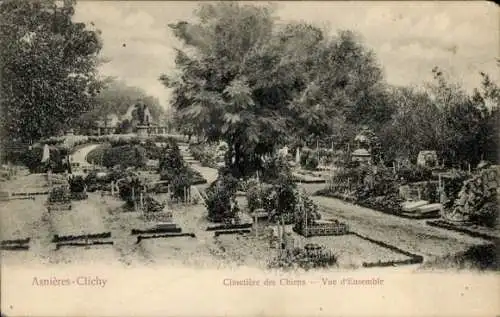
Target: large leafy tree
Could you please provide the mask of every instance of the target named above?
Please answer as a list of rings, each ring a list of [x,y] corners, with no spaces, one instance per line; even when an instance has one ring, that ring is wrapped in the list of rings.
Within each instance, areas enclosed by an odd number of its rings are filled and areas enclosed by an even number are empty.
[[[357,118],[354,114],[364,101],[359,97],[361,92],[376,95],[375,88],[381,81],[381,73],[371,53],[364,48],[354,34],[342,31],[336,38],[326,38],[322,29],[303,23],[276,24],[271,7],[244,5],[233,3],[203,4],[198,12],[199,21],[195,23],[180,22],[170,26],[175,34],[184,44],[184,48],[177,51],[176,63],[179,73],[161,76],[164,84],[173,90],[173,106],[177,111],[177,118],[197,134],[202,134],[210,140],[225,140],[230,146],[227,158],[236,175],[248,175],[260,166],[260,157],[273,152],[279,144],[298,137],[302,139],[321,138],[339,131],[339,126],[348,119]]]
[[[477,164],[481,159],[498,160],[498,103],[498,88],[484,73],[481,88],[476,90],[472,95],[467,94],[460,86],[450,82],[441,70],[436,67],[433,71],[435,80],[424,89],[418,89],[409,87],[395,88],[392,92],[392,101],[396,106],[396,111],[381,131],[382,139],[392,141],[383,143],[383,151],[387,160],[399,157],[405,157],[415,160],[420,150],[436,150],[443,161],[448,165],[453,165],[466,163]]]
[[[72,20],[75,10],[75,1],[35,0],[8,0],[0,2],[0,42],[1,88],[1,119],[2,135],[8,139],[26,142],[59,133],[70,126],[79,113],[83,113],[91,109],[93,98],[99,90],[101,82],[97,79],[96,67],[99,62],[98,56],[101,46],[99,32],[90,28],[83,23],[76,23]]]
[[[360,37],[351,31],[340,31],[336,37],[326,38],[313,47],[312,51],[308,53],[310,61],[304,70],[307,74],[304,82],[307,86],[294,101],[296,105],[295,109],[302,120],[300,126],[304,127],[304,138],[308,135],[324,140],[326,135],[335,135],[337,139],[342,135],[349,133],[353,125],[368,125],[375,128],[390,119],[393,109],[388,101],[387,88],[383,82],[382,72],[376,61],[374,53],[363,46]]]
[[[199,20],[197,24],[180,23],[171,26],[175,33],[190,50],[178,51],[176,62],[181,72],[178,77],[171,76],[162,78],[167,87],[174,88],[174,106],[182,122],[191,122],[195,132],[203,134],[210,140],[225,140],[230,146],[228,153],[228,162],[233,168],[234,175],[247,175],[259,162],[259,156],[273,151],[275,144],[283,139],[285,135],[288,112],[286,101],[281,95],[288,92],[273,74],[281,70],[275,70],[280,54],[274,51],[269,40],[272,36],[273,23],[272,12],[269,7],[258,7],[233,3],[203,4],[198,12]]]

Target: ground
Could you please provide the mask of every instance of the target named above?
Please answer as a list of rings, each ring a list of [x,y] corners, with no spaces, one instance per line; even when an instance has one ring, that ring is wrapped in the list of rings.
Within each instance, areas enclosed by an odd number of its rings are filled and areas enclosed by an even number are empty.
[[[0,203],[0,234],[2,240],[32,237],[30,251],[2,251],[2,265],[19,264],[35,264],[94,263],[101,262],[129,267],[178,265],[200,267],[224,267],[241,265],[264,268],[277,251],[272,248],[264,227],[260,227],[258,237],[253,233],[242,235],[222,235],[215,238],[213,232],[207,231],[206,209],[202,204],[185,206],[177,205],[172,206],[173,219],[185,232],[194,233],[196,237],[185,237],[150,239],[137,243],[137,237],[131,234],[131,230],[147,226],[139,212],[125,212],[122,201],[115,197],[103,196],[98,193],[90,193],[87,200],[73,202],[73,209],[69,211],[54,211],[49,213],[44,205],[47,195],[38,195],[35,200],[15,200]],[[387,243],[403,250],[422,256],[428,261],[466,250],[473,246],[485,244],[484,240],[426,225],[424,220],[411,220],[381,213],[331,198],[313,197],[314,201],[320,205],[323,218],[334,218],[347,223],[351,230],[364,236]],[[404,260],[408,257],[352,235],[306,238],[293,234],[296,247],[313,242],[323,245],[337,256],[340,268],[357,268],[364,262],[391,261]],[[111,232],[114,244],[96,247],[66,247],[56,250],[51,240],[54,234],[60,235]],[[3,184],[4,188],[20,190],[41,191],[47,188],[45,175],[21,173],[13,180]],[[216,178],[217,171],[200,165],[190,158],[186,148],[181,147],[185,159],[210,182]],[[84,161],[85,157],[95,145],[79,148],[73,155],[73,161]],[[325,185],[319,184],[300,185],[310,194]],[[243,207],[245,199],[239,198]],[[287,231],[292,232],[289,225]]]

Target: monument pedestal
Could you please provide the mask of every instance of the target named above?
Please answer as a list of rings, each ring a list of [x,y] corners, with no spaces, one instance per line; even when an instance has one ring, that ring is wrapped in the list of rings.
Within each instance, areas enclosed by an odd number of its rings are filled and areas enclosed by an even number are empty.
[[[147,138],[149,134],[148,131],[148,126],[137,126],[137,136],[140,138]]]

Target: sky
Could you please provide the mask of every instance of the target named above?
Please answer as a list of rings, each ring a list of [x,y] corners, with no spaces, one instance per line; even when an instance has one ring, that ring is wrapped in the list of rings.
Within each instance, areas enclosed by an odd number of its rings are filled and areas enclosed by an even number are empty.
[[[302,21],[326,27],[333,33],[340,29],[347,29],[359,32],[365,45],[374,51],[380,64],[383,68],[387,83],[398,85],[420,85],[432,79],[431,69],[437,65],[456,82],[471,90],[479,85],[480,79],[479,72],[486,72],[497,82],[500,78],[496,58],[500,57],[500,33],[499,8],[490,2],[414,2],[410,1],[400,2],[381,1],[377,2],[296,1],[292,2],[283,1],[277,3],[277,16],[284,21]],[[114,76],[132,86],[137,86],[159,99],[163,106],[168,107],[170,93],[158,80],[159,75],[174,70],[174,48],[181,48],[180,44],[167,27],[169,23],[193,19],[193,12],[198,6],[198,2],[156,1],[80,1],[76,8],[75,20],[94,24],[101,31],[104,45],[101,53],[108,61],[100,67],[100,73],[105,76]]]

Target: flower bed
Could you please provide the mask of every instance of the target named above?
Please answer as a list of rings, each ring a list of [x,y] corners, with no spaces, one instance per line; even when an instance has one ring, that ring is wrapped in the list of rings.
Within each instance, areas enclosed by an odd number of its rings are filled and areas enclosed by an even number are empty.
[[[307,245],[303,248],[295,248],[292,250],[288,251],[284,254],[273,259],[268,264],[268,268],[292,269],[301,268],[307,270],[315,268],[325,268],[337,265],[337,259],[335,255],[321,246],[317,245]]]

